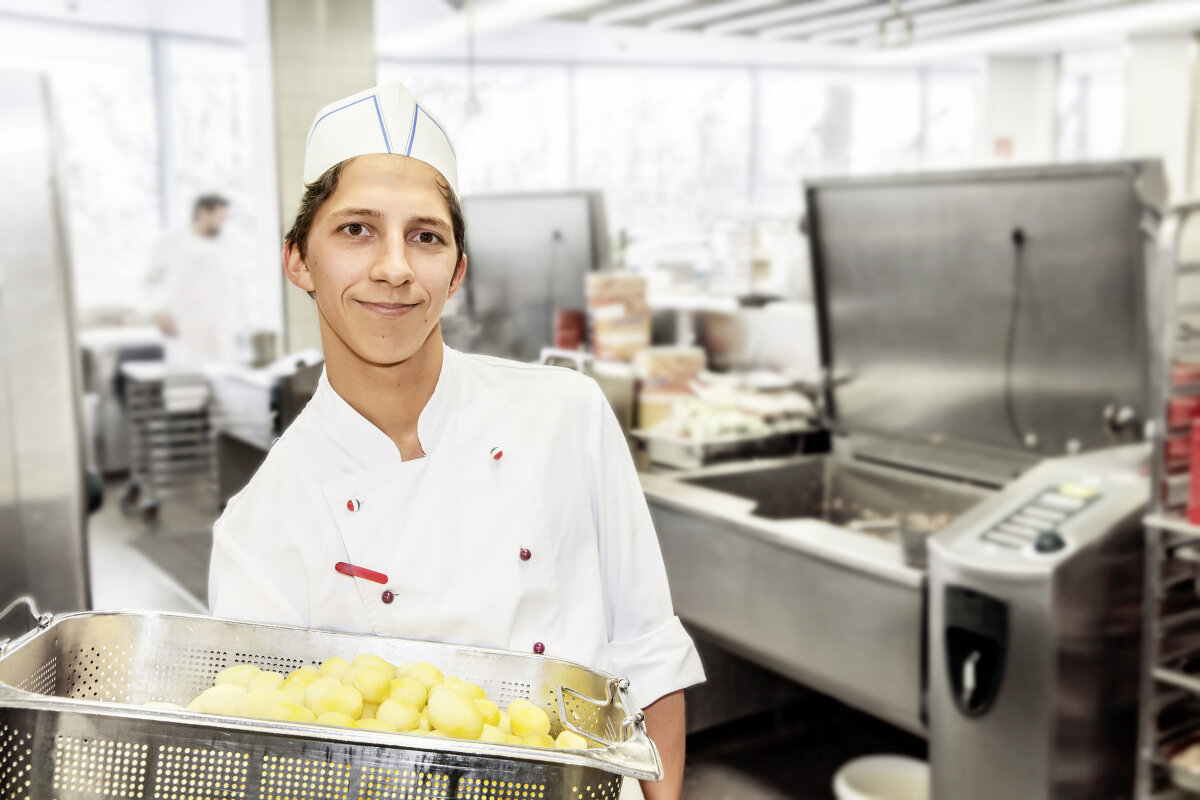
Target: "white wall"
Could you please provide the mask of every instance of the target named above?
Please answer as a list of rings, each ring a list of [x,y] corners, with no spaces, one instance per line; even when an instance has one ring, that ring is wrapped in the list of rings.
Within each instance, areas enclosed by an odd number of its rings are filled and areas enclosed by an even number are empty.
[[[1176,203],[1195,195],[1197,187],[1189,186],[1189,171],[1194,148],[1193,113],[1196,103],[1196,41],[1193,35],[1173,34],[1137,37],[1131,40],[1127,68],[1127,107],[1125,119],[1124,152],[1129,157],[1157,156],[1163,158],[1170,187],[1170,201]]]
[[[1006,164],[1054,161],[1056,149],[1056,132],[1055,128],[1058,67],[1057,56],[994,56],[986,59],[982,121],[983,138],[979,154],[985,163]]]

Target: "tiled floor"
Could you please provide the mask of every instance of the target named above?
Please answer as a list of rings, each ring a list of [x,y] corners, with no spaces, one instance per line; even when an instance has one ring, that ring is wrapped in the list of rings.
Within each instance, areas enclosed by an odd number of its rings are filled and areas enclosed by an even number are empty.
[[[805,692],[802,699],[771,711],[689,736],[684,800],[831,800],[833,775],[841,764],[857,756],[871,753],[892,752],[924,757],[925,742],[823,696]],[[204,586],[202,577],[192,572],[208,568],[195,546],[196,532],[208,529],[219,513],[213,490],[198,486],[180,489],[163,496],[157,526],[149,527],[137,516],[127,516],[120,508],[122,481],[109,483],[103,508],[90,518],[89,533],[93,600],[96,609],[131,609],[205,613],[205,605],[185,588],[183,583]],[[175,560],[174,572],[184,571],[186,578],[178,581],[147,557],[139,545],[150,537],[168,541],[158,557]],[[622,800],[636,800],[642,796],[635,782],[628,781]]]

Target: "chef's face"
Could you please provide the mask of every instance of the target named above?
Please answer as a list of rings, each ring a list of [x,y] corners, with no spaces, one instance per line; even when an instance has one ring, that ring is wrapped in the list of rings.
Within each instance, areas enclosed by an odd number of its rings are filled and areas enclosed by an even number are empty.
[[[439,322],[446,300],[458,290],[465,272],[466,258],[459,263],[448,201],[443,194],[444,181],[434,168],[417,159],[382,154],[357,157],[342,168],[336,190],[315,213],[304,257],[294,245],[285,249],[285,268],[290,282],[315,295],[327,359],[342,353],[368,364],[386,366],[405,362],[427,346],[441,346]]]

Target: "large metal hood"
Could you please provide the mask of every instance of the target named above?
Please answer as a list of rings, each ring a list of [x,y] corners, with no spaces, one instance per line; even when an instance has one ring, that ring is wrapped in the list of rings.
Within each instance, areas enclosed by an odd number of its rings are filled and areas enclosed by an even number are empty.
[[[1131,162],[822,180],[806,184],[807,219],[825,386],[824,408],[827,424],[848,441],[855,455],[999,486],[1045,457],[1104,447],[1138,438],[1148,405],[1148,273],[1154,263],[1155,229],[1165,201],[1165,182],[1158,161]]]

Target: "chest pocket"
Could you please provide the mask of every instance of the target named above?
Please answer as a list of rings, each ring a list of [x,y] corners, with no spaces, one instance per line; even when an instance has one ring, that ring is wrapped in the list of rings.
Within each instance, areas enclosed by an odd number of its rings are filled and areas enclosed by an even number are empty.
[[[325,488],[326,500],[333,506],[350,563],[388,576],[385,584],[340,575],[339,597],[356,593],[375,633],[507,649],[528,630],[544,625],[539,615],[551,612],[553,553],[540,491],[518,445],[496,461],[487,450],[477,452],[443,448],[437,454],[384,470],[363,472],[330,482]]]

